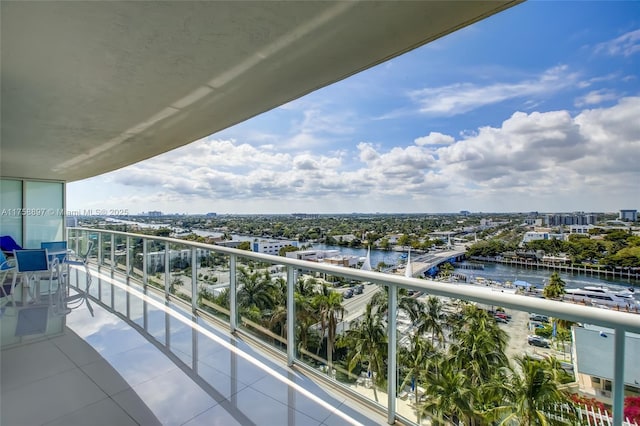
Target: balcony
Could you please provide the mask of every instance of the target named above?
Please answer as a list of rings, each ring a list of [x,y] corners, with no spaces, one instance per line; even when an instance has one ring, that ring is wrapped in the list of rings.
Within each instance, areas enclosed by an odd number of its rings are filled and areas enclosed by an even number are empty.
[[[101,230],[74,228],[68,230],[68,244],[80,253],[92,239],[90,303],[96,313],[94,318],[83,305],[65,317],[64,332],[22,344],[15,342],[2,352],[2,424],[86,424],[87,419],[104,418],[107,424],[211,424],[214,418],[225,424],[378,424],[399,422],[403,424],[431,424],[424,408],[430,382],[408,383],[406,361],[400,358],[410,340],[415,323],[406,315],[403,296],[398,297],[398,289],[409,289],[417,296],[433,295],[450,300],[474,301],[481,306],[503,306],[512,316],[511,324],[497,325],[512,336],[505,351],[510,358],[521,351],[523,342],[514,338],[527,311],[610,329],[608,342],[613,346],[613,424],[624,424],[622,414],[624,384],[628,381],[624,366],[637,361],[637,353],[625,351],[626,335],[640,332],[640,322],[636,314],[617,312],[465,286],[452,286],[436,282],[283,258],[180,240]],[[329,325],[302,316],[305,308],[298,295],[310,283],[308,278],[328,275],[347,281],[366,282],[363,293],[341,303],[347,310],[331,332]],[[384,308],[381,368],[371,367],[376,360],[364,352],[358,362],[344,363],[345,347],[338,343],[367,311],[365,302],[385,292],[385,286],[388,290]],[[250,301],[248,287],[257,283],[260,274],[268,272],[286,303],[268,313],[261,309],[258,295]],[[528,348],[531,357],[549,354],[571,360],[570,347]],[[81,289],[85,279],[82,269],[70,273],[73,284]],[[611,420],[606,414],[590,414],[589,420],[603,425]],[[334,350],[327,349],[330,340],[317,337],[335,335]],[[431,339],[438,346],[438,338],[432,333]]]

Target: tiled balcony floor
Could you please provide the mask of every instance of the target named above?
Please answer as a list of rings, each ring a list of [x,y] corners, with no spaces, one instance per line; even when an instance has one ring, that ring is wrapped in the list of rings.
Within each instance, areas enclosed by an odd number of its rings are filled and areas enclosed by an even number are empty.
[[[66,318],[63,333],[2,349],[1,357],[1,425],[155,425],[344,425],[349,424],[380,425],[386,423],[386,419],[349,400],[328,391],[301,374],[230,334],[216,329],[200,319],[193,323],[190,314],[170,305],[168,310],[159,299],[133,292],[95,277],[91,293],[101,292],[101,300],[114,309],[91,303],[96,316],[91,316],[86,306],[73,310]]]

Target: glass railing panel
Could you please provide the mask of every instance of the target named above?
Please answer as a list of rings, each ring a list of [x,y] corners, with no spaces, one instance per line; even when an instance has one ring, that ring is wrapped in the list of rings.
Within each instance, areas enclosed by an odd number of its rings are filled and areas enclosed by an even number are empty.
[[[273,263],[254,260],[244,257],[238,256],[236,272],[237,282],[237,290],[236,295],[239,327],[247,331],[266,343],[281,350],[286,352],[287,284],[286,272],[279,266],[278,257],[274,257]]]
[[[209,252],[202,250],[198,252],[198,260],[196,264],[197,289],[198,293],[197,302],[197,307],[227,322],[229,321],[229,303],[230,263],[229,256],[211,251]]]
[[[111,245],[110,240],[110,235],[101,232],[96,234],[97,239],[95,240],[96,248],[96,261],[97,265],[101,268],[106,265],[108,266],[110,262],[106,262],[110,255],[110,249]]]
[[[85,235],[87,236],[86,243],[91,242],[91,248],[88,254],[89,263],[93,262],[94,266],[97,263],[98,257],[99,246],[98,241],[99,241],[99,237],[98,233],[86,231]],[[87,246],[82,245],[85,241],[81,240],[81,244],[79,248],[78,254],[81,255],[87,253]]]
[[[129,237],[128,240],[129,268],[129,276],[140,282],[143,278],[143,239],[136,237]]]
[[[168,273],[169,285],[169,293],[177,297],[191,305],[192,293],[192,250],[190,246],[182,244],[170,244],[169,257],[169,269]]]
[[[114,246],[115,248],[113,253],[114,259],[115,270],[122,273],[127,273],[127,236],[120,234],[114,234]]]
[[[147,284],[164,292],[165,288],[164,275],[165,268],[166,244],[165,242],[152,239],[145,239],[147,250],[146,254]]]
[[[387,387],[388,334],[385,314],[388,310],[388,288],[365,281],[317,273],[303,275],[307,286],[310,281],[315,283],[315,294],[310,298],[312,310],[316,315],[314,327],[316,330],[319,347],[315,349],[313,362],[317,363],[320,355],[320,364],[317,368],[353,391],[379,405],[386,406],[388,402]],[[302,284],[299,279],[297,283],[298,295]],[[301,351],[306,357],[310,355]]]

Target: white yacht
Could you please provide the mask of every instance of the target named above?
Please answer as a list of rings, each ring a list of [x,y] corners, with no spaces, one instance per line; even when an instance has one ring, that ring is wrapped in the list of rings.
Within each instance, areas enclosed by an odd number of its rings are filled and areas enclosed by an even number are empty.
[[[570,300],[580,302],[590,303],[594,305],[602,305],[608,307],[616,307],[622,309],[630,308],[635,310],[640,309],[640,302],[635,299],[633,289],[619,291],[615,291],[603,286],[585,286],[584,288],[576,289],[566,289],[565,300]]]

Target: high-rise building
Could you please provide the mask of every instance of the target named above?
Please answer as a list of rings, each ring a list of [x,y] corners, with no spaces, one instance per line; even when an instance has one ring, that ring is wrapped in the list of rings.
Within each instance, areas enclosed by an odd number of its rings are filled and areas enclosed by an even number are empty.
[[[620,212],[619,219],[623,221],[625,221],[636,222],[638,219],[637,210],[633,209],[621,209]]]

